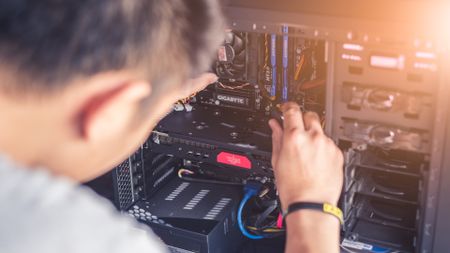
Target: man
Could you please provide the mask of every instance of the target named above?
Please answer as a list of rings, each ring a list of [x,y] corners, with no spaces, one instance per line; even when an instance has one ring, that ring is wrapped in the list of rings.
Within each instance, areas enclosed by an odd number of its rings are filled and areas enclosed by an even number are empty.
[[[210,0],[74,0],[0,0],[0,164],[0,252],[165,252],[164,246],[149,232],[143,235],[137,224],[115,212],[112,207],[78,184],[102,174],[124,159],[144,141],[153,127],[170,109],[173,102],[203,88],[218,78],[212,74],[200,74],[208,68],[213,54],[222,39],[223,22],[218,2]],[[324,134],[315,114],[306,114],[304,119],[296,103],[283,105],[284,127],[272,120],[270,124],[273,131],[273,163],[283,209],[297,201],[327,202],[336,205],[342,184],[342,154]],[[300,210],[287,216],[287,252],[338,252],[338,220],[331,216],[312,210]]]

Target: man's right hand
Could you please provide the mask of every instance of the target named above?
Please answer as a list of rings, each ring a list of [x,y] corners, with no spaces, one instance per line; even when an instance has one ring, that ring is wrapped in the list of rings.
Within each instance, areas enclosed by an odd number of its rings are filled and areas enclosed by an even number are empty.
[[[300,201],[337,204],[341,192],[343,181],[343,156],[341,151],[337,147],[332,140],[325,135],[322,128],[317,114],[309,112],[303,116],[298,105],[290,102],[283,105],[281,108],[284,118],[284,128],[275,120],[270,120],[269,124],[273,132],[272,136],[273,146],[272,163],[275,174],[276,183],[282,205],[283,211],[287,208],[289,204]]]

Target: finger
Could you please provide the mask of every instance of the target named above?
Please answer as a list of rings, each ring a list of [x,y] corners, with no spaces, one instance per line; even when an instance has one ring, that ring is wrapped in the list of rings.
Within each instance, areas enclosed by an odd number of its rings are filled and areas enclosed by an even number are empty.
[[[302,115],[300,108],[298,104],[292,102],[288,102],[288,103],[283,104],[281,108],[283,114],[284,120],[284,130],[287,131],[291,131],[295,129],[297,129],[304,130],[304,126],[303,122]]]
[[[190,95],[194,93],[204,89],[205,88],[210,84],[215,82],[219,79],[218,78],[215,74],[211,73],[204,73],[198,77],[190,80],[188,81],[188,85],[186,85],[188,90],[187,92],[189,96]]]
[[[283,130],[279,123],[276,120],[272,119],[269,121],[269,125],[272,130],[272,165],[274,168],[274,163],[278,160],[279,154],[282,146],[282,142]]]
[[[307,131],[318,133],[323,133],[323,131],[322,127],[320,123],[320,119],[317,113],[313,112],[306,112],[303,117],[305,128],[306,132]]]

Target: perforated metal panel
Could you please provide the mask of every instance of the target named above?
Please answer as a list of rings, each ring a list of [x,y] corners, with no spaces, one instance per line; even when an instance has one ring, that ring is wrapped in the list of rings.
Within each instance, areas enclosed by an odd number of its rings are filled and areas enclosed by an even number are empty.
[[[129,158],[122,163],[116,167],[115,171],[116,181],[116,198],[120,209],[123,210],[130,206],[134,201],[134,192],[132,180],[131,162]]]

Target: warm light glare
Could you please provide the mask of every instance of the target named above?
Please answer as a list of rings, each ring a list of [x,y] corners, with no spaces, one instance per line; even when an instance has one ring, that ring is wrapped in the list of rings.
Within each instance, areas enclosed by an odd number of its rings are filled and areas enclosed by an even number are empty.
[[[435,72],[437,69],[437,68],[436,64],[420,62],[415,62],[414,64],[414,68],[418,69],[427,70]]]
[[[386,68],[391,69],[403,69],[405,60],[404,56],[394,57],[375,55],[374,55],[370,57],[370,65],[374,67]]]
[[[347,50],[359,51],[363,51],[364,48],[362,48],[364,47],[358,44],[354,44],[346,43],[344,45],[343,43],[343,48]]]
[[[342,59],[347,60],[358,61],[362,61],[362,58],[360,56],[356,55],[346,54],[342,54]]]
[[[436,8],[436,10],[433,14],[433,18],[431,18],[429,23],[428,25],[433,33],[434,31],[435,36],[445,44],[446,44],[450,43],[450,1],[443,1],[439,3],[438,8]]]
[[[416,56],[417,58],[428,59],[436,59],[436,55],[434,53],[426,52],[416,52]]]

